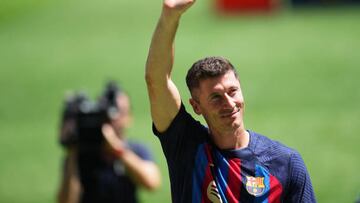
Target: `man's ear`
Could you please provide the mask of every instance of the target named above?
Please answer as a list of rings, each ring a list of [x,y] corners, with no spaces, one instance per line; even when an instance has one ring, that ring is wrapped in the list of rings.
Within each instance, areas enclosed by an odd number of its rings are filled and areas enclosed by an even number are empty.
[[[201,115],[202,114],[201,111],[200,106],[198,102],[192,98],[191,99],[190,97],[189,102],[191,105],[194,111],[197,115]]]

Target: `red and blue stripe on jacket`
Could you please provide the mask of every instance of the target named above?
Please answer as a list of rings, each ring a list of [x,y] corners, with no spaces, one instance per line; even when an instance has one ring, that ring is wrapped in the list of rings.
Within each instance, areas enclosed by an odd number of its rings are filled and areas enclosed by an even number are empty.
[[[231,203],[245,202],[264,203],[280,203],[283,191],[283,187],[279,180],[268,171],[267,168],[258,161],[255,156],[251,156],[245,160],[235,156],[226,156],[208,143],[203,143],[198,149],[195,161],[195,167],[193,172],[192,201],[194,203],[208,203],[212,202]]]

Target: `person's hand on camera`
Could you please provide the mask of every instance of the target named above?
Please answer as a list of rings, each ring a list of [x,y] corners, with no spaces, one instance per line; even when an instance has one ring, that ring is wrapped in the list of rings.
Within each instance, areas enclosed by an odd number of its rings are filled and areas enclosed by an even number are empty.
[[[115,154],[119,156],[121,156],[125,150],[126,149],[125,146],[124,142],[118,137],[113,127],[109,124],[104,124],[102,127],[102,132],[106,142],[108,148]]]

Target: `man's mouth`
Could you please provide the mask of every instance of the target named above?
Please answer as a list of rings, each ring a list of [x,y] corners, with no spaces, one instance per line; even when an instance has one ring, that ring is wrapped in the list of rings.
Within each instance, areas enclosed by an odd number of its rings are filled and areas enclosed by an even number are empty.
[[[231,117],[232,117],[239,112],[240,112],[240,108],[236,107],[233,111],[229,112],[222,113],[221,116],[222,118]]]

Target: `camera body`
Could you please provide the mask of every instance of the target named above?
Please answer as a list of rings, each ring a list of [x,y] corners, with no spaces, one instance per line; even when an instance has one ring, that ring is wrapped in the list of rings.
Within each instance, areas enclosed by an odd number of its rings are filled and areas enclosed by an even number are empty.
[[[80,150],[85,151],[89,151],[96,150],[100,147],[103,142],[102,125],[110,121],[110,119],[107,112],[109,107],[106,106],[101,103],[95,103],[89,100],[82,102],[79,107],[79,111],[77,113],[76,117],[77,143]]]
[[[104,140],[102,133],[102,125],[110,122],[112,117],[119,111],[116,101],[117,95],[121,93],[120,89],[112,83],[109,83],[106,87],[103,93],[98,100],[92,100],[83,92],[74,93],[67,97],[64,105],[62,125],[62,132],[60,138],[60,142],[63,147],[67,147],[74,146],[78,147],[79,151],[86,152],[94,152],[98,151]]]

